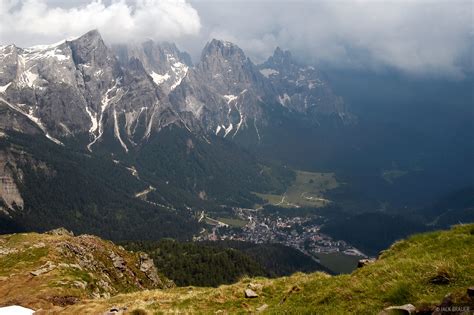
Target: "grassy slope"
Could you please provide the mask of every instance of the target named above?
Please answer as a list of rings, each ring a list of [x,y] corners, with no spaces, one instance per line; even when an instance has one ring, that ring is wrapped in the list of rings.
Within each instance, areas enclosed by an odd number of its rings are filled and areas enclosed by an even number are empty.
[[[176,312],[213,313],[221,309],[230,313],[254,311],[263,304],[268,304],[267,313],[285,312],[292,313],[344,314],[348,313],[361,314],[376,314],[386,306],[411,303],[419,308],[438,305],[446,294],[451,293],[455,301],[464,303],[466,288],[474,284],[474,224],[470,225],[457,226],[450,230],[416,235],[406,240],[398,242],[382,254],[377,262],[357,270],[350,275],[330,276],[322,273],[304,274],[300,273],[272,280],[263,278],[251,279],[243,279],[238,284],[222,286],[216,289],[190,287],[148,291],[119,295],[106,300],[88,300],[65,309],[67,312],[96,313],[102,312],[113,306],[127,306],[128,310],[141,309],[151,312]],[[263,284],[263,289],[257,299],[244,299],[243,292],[249,282]],[[449,284],[433,284],[429,280],[440,275],[450,277]]]
[[[256,195],[263,199],[268,203],[274,205],[278,205],[282,207],[287,207],[291,208],[297,206],[322,207],[328,204],[328,202],[324,197],[326,191],[337,188],[340,184],[336,180],[334,173],[319,173],[300,171],[296,171],[296,177],[287,190],[283,195],[269,194],[256,193]]]

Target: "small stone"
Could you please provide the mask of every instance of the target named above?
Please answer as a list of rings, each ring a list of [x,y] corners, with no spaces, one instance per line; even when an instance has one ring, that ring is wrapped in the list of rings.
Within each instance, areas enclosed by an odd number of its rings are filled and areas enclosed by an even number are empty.
[[[415,314],[416,310],[415,306],[411,304],[404,304],[406,305],[396,306],[392,306],[385,308],[381,313],[380,311],[379,315],[408,315]]]
[[[47,273],[51,271],[56,268],[56,265],[53,263],[49,261],[48,262],[41,266],[40,269],[30,272],[30,274],[34,276],[38,276],[42,274]]]
[[[258,294],[254,291],[250,289],[246,289],[245,292],[245,297],[248,298],[257,298],[258,296]]]
[[[256,308],[257,313],[258,312],[261,312],[267,309],[268,307],[268,305],[266,304],[261,305],[260,307]]]
[[[43,242],[39,242],[34,244],[31,246],[34,248],[42,248],[46,247],[45,243]]]

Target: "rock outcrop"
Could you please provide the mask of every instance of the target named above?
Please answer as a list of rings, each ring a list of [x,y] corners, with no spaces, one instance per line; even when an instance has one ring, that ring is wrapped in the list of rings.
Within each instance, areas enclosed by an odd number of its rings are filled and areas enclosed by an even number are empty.
[[[85,298],[107,298],[122,292],[130,292],[144,289],[163,288],[172,286],[173,282],[159,275],[153,261],[143,254],[129,252],[112,243],[90,235],[75,236],[64,228],[59,228],[43,234],[24,234],[4,235],[0,236],[0,274],[9,274],[8,281],[0,281],[0,305],[13,298],[21,299],[25,303],[31,303],[38,306],[37,301],[45,302],[44,296],[53,305],[64,306],[73,301],[77,302]],[[11,264],[12,255],[18,255],[27,259],[21,264]]]

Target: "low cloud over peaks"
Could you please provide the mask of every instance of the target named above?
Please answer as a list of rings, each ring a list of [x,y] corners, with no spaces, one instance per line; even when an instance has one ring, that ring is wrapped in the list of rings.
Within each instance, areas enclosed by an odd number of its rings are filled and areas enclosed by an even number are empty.
[[[262,61],[271,55],[276,46],[291,50],[294,56],[305,62],[325,64],[331,67],[373,69],[393,68],[409,74],[461,77],[467,71],[472,71],[473,28],[472,23],[473,4],[471,0],[456,0],[446,1],[424,0],[381,1],[369,0],[317,1],[223,0],[54,0],[0,0],[0,44],[15,43],[21,46],[52,42],[68,37],[81,35],[91,29],[98,29],[108,43],[118,42],[141,41],[148,39],[173,41],[197,58],[208,39],[218,38],[235,42],[256,62]]]
[[[371,1],[367,0],[349,1],[244,1],[220,3],[195,0],[191,2],[198,11],[203,21],[203,32],[210,32],[209,37],[216,37],[234,41],[257,59],[266,58],[277,45],[289,49],[300,59],[315,62],[320,62],[337,67],[365,68],[374,69],[385,67],[395,68],[413,74],[443,74],[457,76],[463,72],[463,67],[470,66],[462,63],[463,58],[472,53],[472,19],[473,1],[467,0],[435,1],[431,0]]]

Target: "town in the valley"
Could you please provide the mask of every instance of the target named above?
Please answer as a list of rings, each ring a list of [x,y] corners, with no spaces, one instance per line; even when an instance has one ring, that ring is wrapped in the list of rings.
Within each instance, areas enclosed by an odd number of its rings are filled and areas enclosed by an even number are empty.
[[[243,241],[255,243],[279,243],[296,249],[311,257],[316,258],[318,254],[340,253],[353,256],[366,257],[364,253],[342,240],[334,240],[331,237],[320,232],[321,226],[324,218],[320,216],[315,216],[303,217],[297,216],[291,217],[276,215],[262,215],[259,210],[243,208],[233,208],[235,216],[244,221],[248,221],[245,225],[239,228],[233,227],[226,223],[206,216],[204,210],[200,214],[200,219],[205,220],[212,227],[208,230],[204,229],[199,235],[194,238],[195,241],[209,241],[230,240]]]

